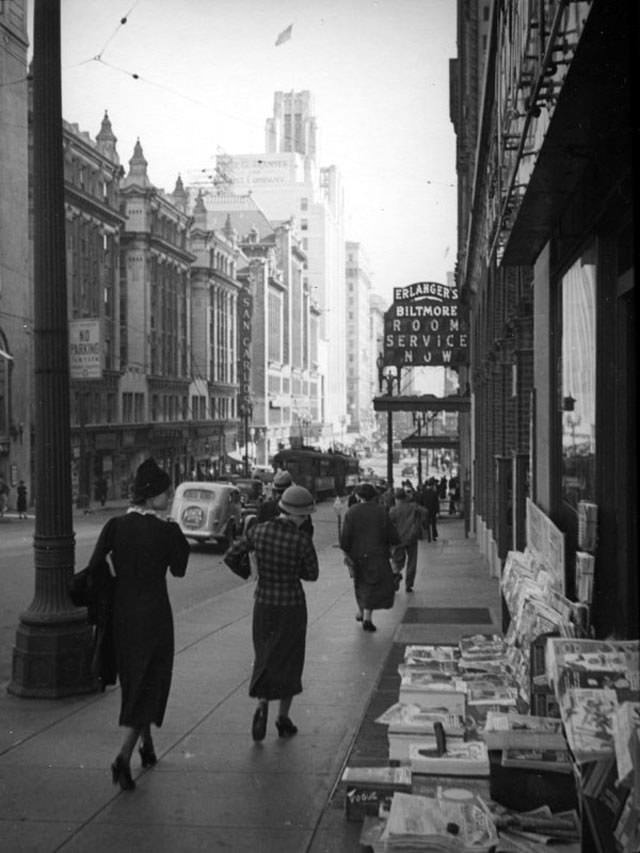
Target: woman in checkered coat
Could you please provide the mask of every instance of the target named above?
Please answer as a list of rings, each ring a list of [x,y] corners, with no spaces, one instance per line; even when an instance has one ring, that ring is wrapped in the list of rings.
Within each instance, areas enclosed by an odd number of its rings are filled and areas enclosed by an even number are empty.
[[[302,674],[304,666],[307,622],[306,600],[301,580],[316,581],[319,572],[317,555],[311,537],[301,529],[315,509],[312,496],[303,486],[291,485],[283,493],[279,502],[280,513],[276,518],[257,524],[248,531],[244,545],[254,552],[257,564],[257,579],[253,617],[254,666],[249,689],[249,696],[259,699],[252,725],[252,738],[259,742],[265,738],[269,701],[279,700],[279,713],[275,723],[279,737],[290,737],[296,734],[297,728],[290,719],[289,712],[293,697],[302,692]],[[240,541],[230,549],[243,548]]]

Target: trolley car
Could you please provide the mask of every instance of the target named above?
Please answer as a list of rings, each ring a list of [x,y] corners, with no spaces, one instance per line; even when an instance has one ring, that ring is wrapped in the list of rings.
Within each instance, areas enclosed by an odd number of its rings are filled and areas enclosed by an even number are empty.
[[[344,493],[345,488],[358,482],[360,470],[357,458],[337,452],[322,452],[306,448],[299,449],[283,449],[274,455],[272,461],[273,467],[288,470],[294,482],[307,488],[316,500]]]

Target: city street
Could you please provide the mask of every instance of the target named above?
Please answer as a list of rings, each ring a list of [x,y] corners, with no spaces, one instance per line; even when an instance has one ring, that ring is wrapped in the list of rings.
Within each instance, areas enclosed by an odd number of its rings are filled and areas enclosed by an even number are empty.
[[[20,615],[29,605],[33,597],[35,578],[33,548],[34,518],[25,519],[7,518],[0,522],[0,541],[1,545],[0,566],[3,593],[0,608],[0,682],[7,683],[11,676],[12,649]],[[193,606],[216,597],[243,583],[222,563],[223,550],[215,545],[195,545],[191,546],[191,553],[186,577],[182,579],[168,578],[169,590],[176,620]],[[74,522],[76,549],[76,572],[86,565],[100,530],[109,517],[123,511],[123,507],[97,510],[88,515],[76,515]],[[319,553],[335,544],[337,531],[328,504],[320,517],[314,517],[316,531],[315,540]]]

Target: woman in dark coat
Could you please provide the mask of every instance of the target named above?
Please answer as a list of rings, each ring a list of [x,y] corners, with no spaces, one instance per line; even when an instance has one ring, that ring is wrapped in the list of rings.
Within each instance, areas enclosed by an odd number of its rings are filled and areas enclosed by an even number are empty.
[[[139,750],[143,767],[153,766],[157,762],[150,730],[151,723],[158,727],[162,724],[171,682],[174,651],[173,617],[166,584],[167,568],[176,578],[185,576],[190,546],[177,524],[161,520],[155,513],[166,509],[169,501],[170,477],[151,459],[147,459],[137,470],[133,490],[132,504],[125,515],[110,519],[101,532],[89,564],[89,569],[99,571],[100,565],[109,555],[116,577],[113,621],[117,666],[121,687],[121,706],[119,723],[126,731],[123,744],[111,768],[114,783],[126,791],[136,788],[130,770],[131,753],[140,738]]]
[[[339,544],[346,556],[345,560],[354,581],[355,593],[359,610],[356,619],[361,620],[364,631],[375,631],[376,627],[371,620],[373,609],[390,609],[394,604],[396,584],[390,561],[392,547],[400,544],[399,534],[390,519],[387,510],[376,502],[377,492],[371,484],[363,483],[355,490],[359,501],[346,512]]]

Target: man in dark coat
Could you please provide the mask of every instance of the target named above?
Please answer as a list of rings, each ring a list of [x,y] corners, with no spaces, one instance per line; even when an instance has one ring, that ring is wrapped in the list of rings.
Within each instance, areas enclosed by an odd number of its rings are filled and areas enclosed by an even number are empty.
[[[404,489],[395,489],[395,504],[389,511],[390,519],[397,529],[402,545],[393,551],[393,560],[396,565],[397,570],[405,569],[405,588],[407,593],[412,593],[416,575],[417,566],[418,540],[421,538],[423,527],[427,523],[428,515],[425,508],[417,504],[414,492],[409,493]]]
[[[359,501],[346,512],[339,545],[345,553],[345,561],[353,578],[358,610],[357,618],[365,631],[375,631],[376,627],[371,620],[373,609],[390,609],[394,604],[396,585],[390,561],[391,548],[400,544],[400,538],[386,510],[377,503],[377,490],[369,483],[362,483],[355,489]]]
[[[438,536],[437,525],[437,519],[439,512],[439,501],[436,480],[430,479],[423,496],[423,505],[428,513],[427,528],[427,541],[437,541]]]

